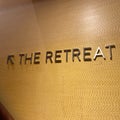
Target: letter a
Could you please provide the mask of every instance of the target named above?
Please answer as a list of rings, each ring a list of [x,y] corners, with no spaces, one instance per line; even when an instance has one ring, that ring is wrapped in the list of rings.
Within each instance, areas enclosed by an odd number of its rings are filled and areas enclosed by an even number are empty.
[[[103,57],[105,61],[105,59],[106,59],[100,47],[98,47],[95,54],[93,59],[96,60],[98,56],[99,57]]]

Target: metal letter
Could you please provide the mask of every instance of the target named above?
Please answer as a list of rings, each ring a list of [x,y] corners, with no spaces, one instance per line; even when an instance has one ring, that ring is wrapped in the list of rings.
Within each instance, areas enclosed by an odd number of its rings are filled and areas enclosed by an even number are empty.
[[[105,61],[105,59],[106,59],[100,47],[98,47],[95,54],[93,59],[96,60],[97,57],[103,57]]]

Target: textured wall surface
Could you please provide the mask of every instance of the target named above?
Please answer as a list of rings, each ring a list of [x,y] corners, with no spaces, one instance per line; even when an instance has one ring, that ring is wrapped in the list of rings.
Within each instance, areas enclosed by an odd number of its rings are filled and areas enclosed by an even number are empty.
[[[21,2],[16,3],[12,0],[9,2],[0,2],[0,73],[0,101],[5,104],[16,120],[120,120],[120,44],[120,0],[38,0],[34,1],[26,0],[21,0]],[[81,51],[81,63],[76,59],[72,63],[71,52],[69,55],[69,62],[65,63],[65,54],[61,53],[62,63],[45,63],[45,52],[49,50],[54,52],[56,50],[72,49],[78,47]],[[12,64],[6,65],[7,55],[11,54],[28,53],[35,52],[40,50],[41,54],[41,63],[38,65],[31,64],[21,65],[17,64],[11,65]],[[83,62],[83,47],[92,47],[90,58],[92,58],[92,62]],[[98,46],[101,48],[106,58],[106,61],[102,57],[97,58],[94,62],[93,58]],[[117,47],[112,50],[113,54],[113,59],[110,61],[108,49],[105,49],[105,45],[109,45],[113,44]],[[18,61],[17,57],[14,61]]]

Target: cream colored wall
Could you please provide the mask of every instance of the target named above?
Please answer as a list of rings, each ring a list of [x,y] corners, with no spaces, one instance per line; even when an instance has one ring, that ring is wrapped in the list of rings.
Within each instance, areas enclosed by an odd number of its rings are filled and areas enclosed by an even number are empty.
[[[120,1],[118,0],[73,0],[41,0],[37,2],[33,1],[23,5],[19,4],[7,8],[1,9],[0,14],[0,80],[0,101],[5,104],[16,120],[36,120],[34,119],[43,120],[120,120],[120,64],[119,60],[120,46]],[[98,46],[100,46],[104,53],[107,59],[99,58],[95,61],[89,62],[84,62],[82,59],[83,53],[81,53],[81,63],[76,60],[73,64],[70,57],[68,63],[65,62],[65,54],[62,53],[62,58],[63,62],[59,64],[45,64],[45,52],[49,50],[53,51],[61,49],[71,48],[78,48],[82,51],[83,47],[88,47],[88,46],[92,47],[91,58],[93,59],[94,54]],[[6,65],[7,55],[12,54],[16,56],[20,53],[29,53],[39,51],[42,53],[40,57],[41,61],[40,65],[20,65],[17,63],[18,57],[15,58],[16,64],[14,65]],[[103,47],[107,44],[115,44],[117,49],[113,49],[113,60],[109,59],[109,51]]]

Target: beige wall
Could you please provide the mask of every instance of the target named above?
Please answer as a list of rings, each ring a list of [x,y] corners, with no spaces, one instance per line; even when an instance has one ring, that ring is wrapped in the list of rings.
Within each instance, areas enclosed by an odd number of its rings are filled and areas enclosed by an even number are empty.
[[[19,0],[20,2],[11,1],[10,3],[4,2],[0,3],[0,78],[0,101],[5,104],[16,120],[86,120],[120,120],[120,56],[119,58],[120,51],[120,0],[41,0],[39,1]],[[83,47],[92,47],[91,55],[92,61],[90,62],[83,62],[83,53],[81,53],[81,62],[76,61],[72,63],[71,56],[71,52],[70,54],[68,63],[65,62],[65,54],[61,53],[63,62],[59,64],[52,63],[45,64],[45,54],[47,50],[53,51],[61,49],[63,50],[69,48],[71,49],[76,48],[80,48],[81,52],[82,52]],[[18,53],[29,53],[39,51],[42,53],[40,57],[41,61],[39,65],[30,64],[24,65],[18,65],[19,58]],[[107,59],[99,58],[94,62],[93,57],[98,46],[100,46]],[[109,60],[109,51],[103,47],[110,44],[115,44],[116,48],[113,51],[113,59]],[[16,64],[12,65],[7,65],[6,62],[8,54],[14,54]]]

